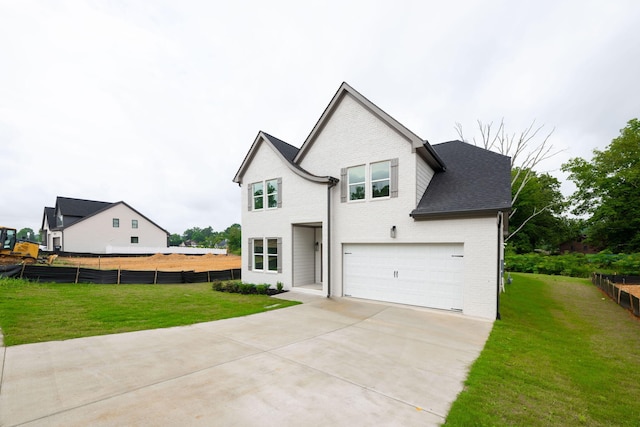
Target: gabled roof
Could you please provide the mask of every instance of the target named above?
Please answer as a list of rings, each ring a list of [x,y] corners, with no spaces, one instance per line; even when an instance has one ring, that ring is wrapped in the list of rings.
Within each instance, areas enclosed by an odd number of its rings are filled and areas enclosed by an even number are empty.
[[[298,152],[294,160],[296,164],[300,163],[321,132],[324,127],[334,113],[341,101],[346,96],[350,96],[366,109],[393,129],[411,144],[413,149],[426,160],[428,164],[435,170],[443,170],[446,168],[445,163],[438,155],[427,141],[422,139],[358,92],[345,82],[343,82]]]
[[[434,145],[433,148],[448,166],[446,172],[436,172],[416,209],[411,212],[411,216],[417,219],[423,219],[445,215],[471,215],[475,214],[511,210],[511,163],[509,157],[480,148],[461,141],[452,141]]]
[[[264,132],[260,131],[232,181],[242,185],[242,178],[245,172],[259,148],[263,143],[271,147],[274,151],[293,172],[302,177],[308,180],[320,183],[330,183],[337,182],[337,179],[329,176],[318,176],[310,173],[298,165],[294,160],[299,150],[292,145],[285,142]]]
[[[141,217],[145,219],[164,232],[169,235],[169,232],[155,223],[125,202],[121,201],[114,203],[62,197],[57,197],[56,202],[56,208],[51,208],[45,207],[45,215],[49,222],[50,228],[59,230],[67,228],[109,209],[122,204],[129,208]],[[55,227],[56,224],[55,215],[58,208],[64,217],[65,222],[63,227]],[[48,211],[53,209],[53,213]],[[50,213],[53,217],[49,218]],[[69,216],[72,219],[69,221]]]
[[[56,224],[55,219],[55,208],[51,207],[45,207],[44,210],[43,222],[41,228],[44,229],[45,222],[45,220],[50,230],[54,228]]]

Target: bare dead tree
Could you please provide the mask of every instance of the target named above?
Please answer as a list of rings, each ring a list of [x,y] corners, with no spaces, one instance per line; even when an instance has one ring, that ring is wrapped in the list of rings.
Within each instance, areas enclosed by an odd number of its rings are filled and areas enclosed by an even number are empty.
[[[537,142],[536,138],[545,125],[536,126],[535,119],[523,132],[510,134],[505,131],[504,117],[495,129],[493,122],[484,123],[478,119],[477,123],[480,134],[480,140],[473,138],[474,145],[511,157],[511,169],[517,168],[517,172],[512,177],[511,183],[512,187],[519,181],[517,188],[512,197],[511,204],[515,204],[520,194],[531,178],[533,171],[541,162],[558,154],[563,150],[554,150],[553,144],[549,140],[555,129],[553,129]],[[552,206],[548,205],[539,209],[535,207],[533,213],[512,233],[504,240],[507,241],[524,227],[526,223]],[[459,122],[454,127],[462,141],[468,142],[464,137],[462,126]],[[510,218],[514,215],[517,209],[513,209],[510,214]]]

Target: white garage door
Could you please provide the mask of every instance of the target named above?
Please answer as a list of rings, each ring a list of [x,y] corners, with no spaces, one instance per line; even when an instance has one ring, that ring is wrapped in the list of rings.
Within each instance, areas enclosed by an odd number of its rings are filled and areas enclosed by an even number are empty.
[[[463,296],[464,262],[463,244],[344,244],[343,249],[343,271],[344,295],[360,298],[451,310],[462,310]]]

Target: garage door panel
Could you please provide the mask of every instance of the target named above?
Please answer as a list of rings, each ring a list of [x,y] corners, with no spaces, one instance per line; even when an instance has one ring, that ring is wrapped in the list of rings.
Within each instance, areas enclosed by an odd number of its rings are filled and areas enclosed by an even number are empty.
[[[462,244],[415,244],[393,245],[383,244],[377,245],[354,244],[343,246],[344,292],[346,296],[452,310],[461,310],[463,299],[463,283],[464,261]]]

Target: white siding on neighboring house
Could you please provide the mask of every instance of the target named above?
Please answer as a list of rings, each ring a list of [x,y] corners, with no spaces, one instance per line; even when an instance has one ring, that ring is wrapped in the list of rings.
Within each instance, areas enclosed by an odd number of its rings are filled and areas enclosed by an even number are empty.
[[[124,204],[120,203],[74,224],[64,229],[64,240],[62,250],[66,252],[95,253],[106,253],[106,246],[133,246],[137,245],[147,247],[167,247],[167,233]],[[119,227],[113,227],[113,218],[119,219]],[[132,228],[132,220],[138,220],[138,228]],[[137,237],[138,243],[131,243],[132,237]]]

